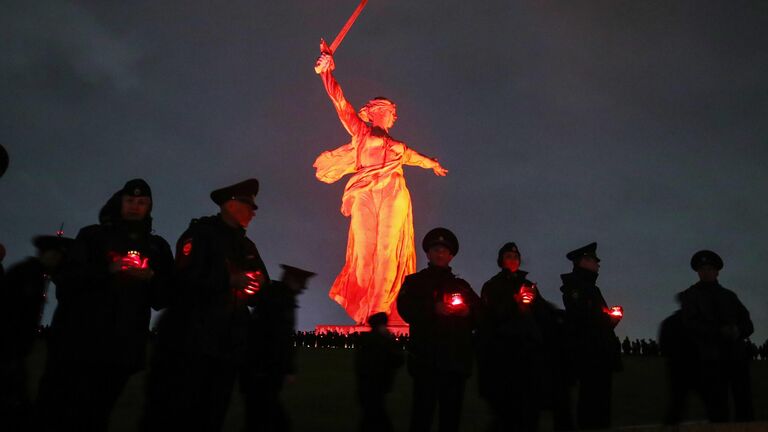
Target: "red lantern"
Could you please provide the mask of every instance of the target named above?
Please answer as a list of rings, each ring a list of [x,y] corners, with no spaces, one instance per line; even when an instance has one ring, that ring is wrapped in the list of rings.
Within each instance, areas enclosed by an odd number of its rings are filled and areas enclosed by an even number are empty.
[[[520,301],[524,304],[528,304],[532,303],[536,295],[536,285],[534,284],[531,285],[523,284],[520,289],[519,294]]]
[[[621,319],[623,316],[623,307],[621,306],[614,306],[610,308],[608,312],[609,314],[612,318]]]
[[[132,250],[127,252],[124,256],[122,256],[115,254],[113,256],[113,262],[120,262],[120,270],[122,271],[130,269],[144,269],[148,268],[148,258],[142,258],[139,251]]]
[[[261,271],[254,271],[252,272],[245,272],[245,276],[249,279],[249,282],[243,290],[244,294],[251,295],[255,294],[260,290],[260,285]]]
[[[450,305],[455,307],[456,306],[462,305],[464,302],[462,297],[460,293],[452,293],[450,297]]]
[[[461,308],[465,304],[463,297],[460,293],[453,292],[455,293],[445,293],[443,297],[443,302],[448,311],[454,311]]]

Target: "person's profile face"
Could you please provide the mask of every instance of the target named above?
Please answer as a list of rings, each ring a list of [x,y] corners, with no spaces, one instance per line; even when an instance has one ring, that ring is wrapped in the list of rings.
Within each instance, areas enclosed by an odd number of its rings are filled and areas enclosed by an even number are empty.
[[[282,278],[282,282],[292,291],[296,293],[300,293],[306,289],[306,285],[304,280],[296,277],[292,275],[284,273]]]
[[[445,245],[438,244],[430,247],[427,252],[427,256],[430,263],[435,266],[442,267],[448,267],[453,257],[449,249]]]
[[[240,226],[243,228],[247,228],[255,214],[255,210],[251,205],[235,200],[231,200],[224,203],[223,209],[231,219],[235,221]]]
[[[519,252],[513,251],[506,251],[502,256],[502,267],[508,270],[513,273],[519,270],[521,262]]]
[[[145,219],[150,210],[152,201],[150,197],[146,196],[137,196],[123,195],[121,207],[121,216],[123,220],[130,221],[140,221]]]
[[[698,267],[697,272],[701,281],[704,282],[716,282],[719,275],[719,270],[713,266],[707,265],[702,266]]]
[[[600,264],[598,260],[594,257],[590,256],[585,256],[580,259],[578,266],[585,269],[593,272],[598,273],[600,268]]]

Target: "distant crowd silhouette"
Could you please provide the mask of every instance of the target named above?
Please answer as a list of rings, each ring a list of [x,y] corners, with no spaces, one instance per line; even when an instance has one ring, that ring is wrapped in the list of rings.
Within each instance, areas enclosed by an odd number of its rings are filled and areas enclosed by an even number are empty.
[[[457,277],[449,265],[460,249],[457,236],[446,228],[433,228],[421,240],[429,265],[405,278],[396,300],[397,313],[408,325],[408,334],[390,334],[387,313],[375,313],[366,320],[370,330],[351,334],[296,332],[297,297],[305,290],[313,272],[283,264],[281,279],[271,279],[256,246],[245,234],[257,208],[258,181],[251,179],[212,191],[209,197],[220,209],[215,215],[193,219],[176,243],[175,255],[166,241],[152,232],[152,193],[144,179],[132,179],[114,193],[99,211],[97,224],[82,228],[75,239],[59,235],[34,238],[37,254],[0,272],[0,413],[3,430],[106,431],[115,403],[132,375],[147,369],[142,431],[220,431],[236,384],[243,396],[246,431],[291,431],[291,414],[280,398],[283,387],[294,379],[298,349],[354,349],[354,371],[361,432],[394,430],[385,404],[398,369],[405,365],[413,386],[409,431],[428,432],[435,420],[441,432],[459,431],[468,376],[476,370],[478,392],[492,413],[488,431],[536,431],[542,411],[551,411],[555,430],[607,429],[611,426],[613,374],[622,370],[622,356],[665,357],[669,398],[664,423],[677,424],[683,419],[689,394],[702,398],[709,422],[753,421],[750,360],[766,357],[766,343],[759,347],[748,340],[754,329],[749,313],[735,294],[718,283],[723,261],[714,251],[697,251],[689,263],[699,280],[676,296],[681,308],[660,324],[659,341],[619,339],[614,330],[624,315],[623,307],[608,305],[596,283],[600,268],[596,242],[566,253],[572,271],[561,275],[562,308],[547,300],[521,268],[521,250],[511,241],[499,248],[496,263],[500,269],[476,292],[467,281]],[[27,397],[26,364],[34,339],[44,334],[46,362],[35,401]],[[40,319],[49,280],[56,284],[57,305],[50,327],[40,330]],[[151,309],[164,311],[155,329],[149,330]]]
[[[292,337],[292,345],[297,348],[316,349],[355,349],[359,344],[359,339],[362,332],[351,332],[347,333],[335,331],[318,332],[314,331],[294,331]],[[645,357],[658,357],[663,355],[657,341],[653,339],[637,339],[631,340],[626,336],[621,343],[621,354],[626,356]],[[745,342],[749,359],[754,360],[768,360],[768,339],[759,346],[747,338]],[[404,350],[408,349],[409,335],[405,333],[392,333],[393,339]],[[50,334],[50,326],[39,326],[38,331],[39,335],[44,339]],[[148,333],[150,340],[157,336],[157,328],[152,328]]]
[[[315,331],[296,331],[293,336],[293,343],[296,348],[335,348],[354,349],[357,345],[361,332],[345,333],[333,331],[316,333]],[[626,336],[621,343],[621,353],[626,356],[632,356],[655,357],[663,355],[655,339],[637,339],[631,340]],[[768,340],[759,346],[750,340],[745,340],[749,357],[754,360],[768,360]],[[409,334],[393,333],[394,340],[405,350],[409,340]]]

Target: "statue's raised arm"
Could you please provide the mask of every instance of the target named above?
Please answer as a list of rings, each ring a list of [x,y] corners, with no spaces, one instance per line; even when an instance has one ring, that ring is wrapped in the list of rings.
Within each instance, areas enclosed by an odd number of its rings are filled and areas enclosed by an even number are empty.
[[[354,107],[347,101],[339,84],[334,77],[332,72],[335,68],[335,64],[332,55],[328,53],[323,53],[318,59],[315,65],[315,71],[321,78],[325,88],[336,110],[341,122],[350,135],[354,136],[361,133],[363,129],[367,127],[365,123],[359,118]]]

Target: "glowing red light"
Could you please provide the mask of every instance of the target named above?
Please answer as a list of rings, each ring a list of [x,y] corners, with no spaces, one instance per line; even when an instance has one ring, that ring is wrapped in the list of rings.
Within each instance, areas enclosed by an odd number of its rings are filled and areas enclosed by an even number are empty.
[[[465,304],[463,297],[460,293],[445,293],[443,296],[443,303],[449,311],[455,311],[460,309]]]
[[[191,253],[192,249],[192,242],[190,241],[186,241],[188,242],[185,242],[182,248],[182,253],[186,256],[187,256]]]
[[[120,261],[120,270],[127,270],[132,268],[137,269],[144,269],[148,268],[148,258],[142,259],[140,252],[136,251],[129,251],[123,256],[115,255],[113,259],[116,262]]]
[[[613,317],[618,318],[622,318],[623,316],[623,307],[619,306],[614,306],[612,307],[611,307],[608,313]]]
[[[453,293],[452,295],[451,293],[450,304],[452,306],[456,306],[460,305],[464,303],[462,296],[458,293]]]
[[[246,272],[245,275],[249,280],[248,284],[244,289],[243,287],[243,292],[248,295],[252,295],[257,293],[260,289],[260,285],[261,273],[260,271],[254,271],[252,272]]]
[[[525,285],[525,284],[521,286],[519,294],[521,302],[524,304],[531,304],[534,299],[536,295],[536,290],[535,285]]]

